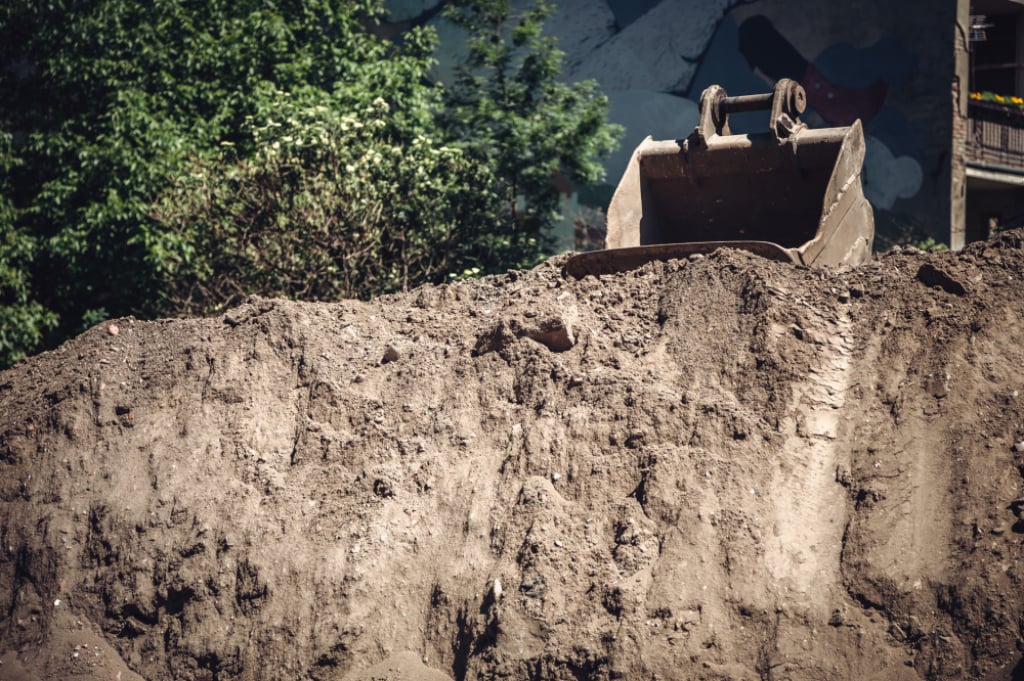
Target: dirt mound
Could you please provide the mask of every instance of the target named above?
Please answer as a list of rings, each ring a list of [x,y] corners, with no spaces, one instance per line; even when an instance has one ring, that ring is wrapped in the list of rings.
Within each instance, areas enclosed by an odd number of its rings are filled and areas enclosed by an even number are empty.
[[[800,269],[733,251],[582,281],[564,278],[560,259],[528,272],[414,291],[368,303],[308,304],[256,299],[218,319],[153,322],[113,320],[0,376],[0,678],[144,679],[884,679],[1024,679],[1021,541],[1024,536],[1024,233],[1013,232],[955,255],[890,254],[854,271]]]

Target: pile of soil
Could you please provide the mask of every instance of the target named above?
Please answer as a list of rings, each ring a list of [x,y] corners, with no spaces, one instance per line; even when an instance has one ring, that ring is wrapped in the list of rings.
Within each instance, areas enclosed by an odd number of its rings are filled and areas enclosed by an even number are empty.
[[[561,258],[529,271],[435,287],[363,303],[309,304],[255,298],[219,319],[144,322],[118,318],[0,375],[0,679],[545,679],[1024,679],[1024,564],[1024,232],[1011,232],[957,254],[889,253],[860,268],[813,271],[730,250],[582,280],[566,277]]]

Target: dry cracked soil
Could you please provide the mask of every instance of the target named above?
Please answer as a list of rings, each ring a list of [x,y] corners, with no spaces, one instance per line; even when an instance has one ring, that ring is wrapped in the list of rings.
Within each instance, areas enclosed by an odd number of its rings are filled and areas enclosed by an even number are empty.
[[[150,680],[629,680],[1024,679],[1024,343],[1024,232],[1010,232],[956,254],[890,252],[859,268],[812,270],[729,250],[612,275],[573,279],[559,257],[537,268],[362,302],[312,304],[254,298],[220,318],[158,321],[113,320],[0,374],[0,679]]]

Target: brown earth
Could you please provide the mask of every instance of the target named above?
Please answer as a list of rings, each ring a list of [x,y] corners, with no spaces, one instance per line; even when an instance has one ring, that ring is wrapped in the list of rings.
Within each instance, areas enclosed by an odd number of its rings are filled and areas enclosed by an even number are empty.
[[[0,375],[0,679],[546,679],[1024,679],[1024,564],[1024,232],[1012,232],[957,254],[890,253],[853,270],[808,270],[729,251],[612,276],[568,279],[558,258],[532,271],[416,291],[367,303],[311,304],[255,299],[219,319],[146,322],[118,319]]]

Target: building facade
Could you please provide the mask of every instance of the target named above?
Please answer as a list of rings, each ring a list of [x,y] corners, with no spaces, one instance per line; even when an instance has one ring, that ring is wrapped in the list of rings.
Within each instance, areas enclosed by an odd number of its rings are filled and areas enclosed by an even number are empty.
[[[958,249],[970,240],[986,238],[991,230],[1024,222],[1024,107],[1014,104],[1024,93],[1024,15],[1024,0],[846,0],[838,4],[816,0],[556,0],[557,9],[545,26],[566,53],[565,80],[595,79],[611,101],[610,118],[626,128],[620,150],[606,161],[608,184],[598,192],[572,198],[588,205],[605,205],[633,149],[647,134],[664,140],[685,137],[696,126],[700,93],[710,84],[720,84],[731,94],[766,93],[779,78],[795,78],[807,90],[809,108],[803,119],[812,127],[839,127],[859,118],[864,126],[867,150],[862,180],[876,217],[878,247],[932,239]],[[442,81],[459,60],[463,38],[437,13],[441,0],[390,0],[394,22],[428,21],[437,27],[442,40],[439,74]],[[733,133],[765,130],[767,115],[750,113],[730,117]]]
[[[955,161],[954,172],[962,200],[962,205],[954,204],[954,227],[958,221],[962,226],[965,241],[987,238],[993,230],[1024,226],[1024,3],[1011,0],[962,0],[958,5],[958,26],[965,26],[966,39],[960,37],[956,46],[958,81],[968,85],[958,98],[958,111],[953,148]]]

